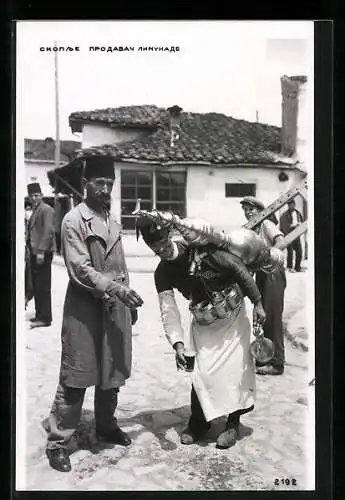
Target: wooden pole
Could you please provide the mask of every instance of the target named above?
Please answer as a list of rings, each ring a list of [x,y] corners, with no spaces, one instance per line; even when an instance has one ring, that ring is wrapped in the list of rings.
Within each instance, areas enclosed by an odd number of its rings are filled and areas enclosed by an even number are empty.
[[[55,93],[55,155],[55,168],[59,168],[60,164],[60,140],[59,117],[59,92],[58,69],[58,52],[56,49],[54,52],[54,71]],[[60,233],[61,231],[61,221],[57,219],[59,213],[58,206],[59,201],[58,198],[56,176],[55,178],[55,186],[54,190],[55,198],[54,196],[55,216],[55,232]],[[57,47],[57,43],[55,42],[53,47]]]
[[[263,210],[259,212],[256,216],[251,218],[243,227],[249,229],[253,229],[273,213],[286,204],[287,204],[290,199],[292,199],[298,195],[305,197],[307,196],[306,194],[307,180],[305,179],[302,183],[283,194],[276,200]]]
[[[56,130],[55,153],[55,168],[58,168],[60,164],[60,139],[59,116],[59,92],[58,69],[58,52],[57,49],[54,53],[54,63],[55,85],[55,122]],[[57,45],[55,41],[55,48]]]
[[[70,189],[72,193],[73,193],[82,200],[83,200],[83,195],[78,191],[70,184],[57,174],[56,171],[53,171],[53,175],[55,176],[55,183],[57,178],[62,184],[63,184]]]
[[[295,240],[304,234],[305,234],[308,228],[308,221],[306,220],[300,224],[292,231],[285,236],[283,240],[276,245],[275,246],[281,250],[283,250]]]

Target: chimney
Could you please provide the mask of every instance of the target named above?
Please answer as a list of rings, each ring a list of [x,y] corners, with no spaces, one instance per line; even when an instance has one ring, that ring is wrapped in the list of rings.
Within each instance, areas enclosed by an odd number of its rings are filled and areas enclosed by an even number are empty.
[[[169,112],[170,121],[170,125],[171,139],[170,146],[173,147],[176,141],[179,137],[180,122],[181,116],[180,116],[183,109],[177,105],[175,105],[167,109],[168,113]]]
[[[303,76],[287,76],[285,75],[281,77],[282,101],[282,121],[281,140],[282,148],[281,152],[284,156],[291,157],[297,154],[298,136],[298,123],[299,101],[302,88],[307,81],[307,77]]]

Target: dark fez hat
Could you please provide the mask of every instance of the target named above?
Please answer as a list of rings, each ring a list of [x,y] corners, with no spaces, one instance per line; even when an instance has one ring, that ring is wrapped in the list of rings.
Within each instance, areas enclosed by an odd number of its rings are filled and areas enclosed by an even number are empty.
[[[136,221],[136,236],[138,241],[140,233],[141,234],[145,243],[149,246],[159,241],[163,241],[168,239],[170,230],[166,228],[158,228],[156,223],[149,219],[145,217],[141,216]]]
[[[42,193],[41,188],[39,183],[35,182],[36,183],[31,183],[27,185],[27,189],[28,193],[29,196],[33,194],[40,193],[40,194]]]
[[[83,174],[87,181],[93,177],[97,178],[101,177],[115,179],[115,172],[113,159],[108,157],[92,157],[86,159],[85,166]]]
[[[247,205],[255,207],[259,209],[260,210],[264,210],[265,208],[264,204],[259,200],[256,198],[251,196],[247,196],[243,198],[240,203],[241,203],[242,207],[245,205]]]

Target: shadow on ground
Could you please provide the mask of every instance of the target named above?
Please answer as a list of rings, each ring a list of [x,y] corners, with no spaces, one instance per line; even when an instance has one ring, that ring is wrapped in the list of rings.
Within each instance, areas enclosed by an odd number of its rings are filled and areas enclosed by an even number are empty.
[[[119,418],[118,421],[120,427],[126,428],[134,425],[141,428],[127,431],[134,443],[141,434],[149,432],[153,434],[157,440],[162,450],[167,451],[174,451],[178,446],[175,442],[168,438],[167,434],[170,429],[175,430],[179,436],[186,427],[190,414],[190,409],[187,405],[179,408],[156,410],[144,411],[128,418]],[[97,454],[105,449],[113,448],[115,445],[98,440],[95,435],[94,413],[89,410],[83,410],[79,426],[69,445],[69,450],[71,454],[81,450],[88,450],[93,454]],[[204,447],[216,441],[218,435],[225,429],[226,417],[222,417],[213,421],[210,429],[203,439],[196,443],[199,447]],[[247,436],[251,435],[254,430],[250,427],[240,424],[237,440],[240,440]],[[41,422],[43,427],[48,432],[48,419]]]

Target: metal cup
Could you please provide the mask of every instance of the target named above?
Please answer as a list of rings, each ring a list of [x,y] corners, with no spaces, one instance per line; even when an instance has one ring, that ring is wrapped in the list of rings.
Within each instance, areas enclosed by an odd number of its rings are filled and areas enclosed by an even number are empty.
[[[199,324],[206,325],[213,323],[216,318],[216,316],[213,310],[213,305],[206,301],[204,301],[200,303],[195,305],[191,304],[190,309],[195,319]]]
[[[274,347],[273,342],[262,334],[257,337],[250,345],[250,351],[252,355],[255,359],[258,362],[262,365],[268,364],[272,359],[274,355],[275,351]]]
[[[238,292],[235,288],[231,288],[226,291],[226,300],[232,310],[236,309],[236,308],[240,302],[241,298]]]
[[[217,314],[218,318],[223,319],[227,318],[228,317],[230,312],[231,312],[230,308],[225,298],[222,299],[217,302],[213,304],[214,309]]]
[[[185,371],[188,372],[193,372],[195,363],[195,355],[189,355],[185,354],[185,358],[186,362]]]

